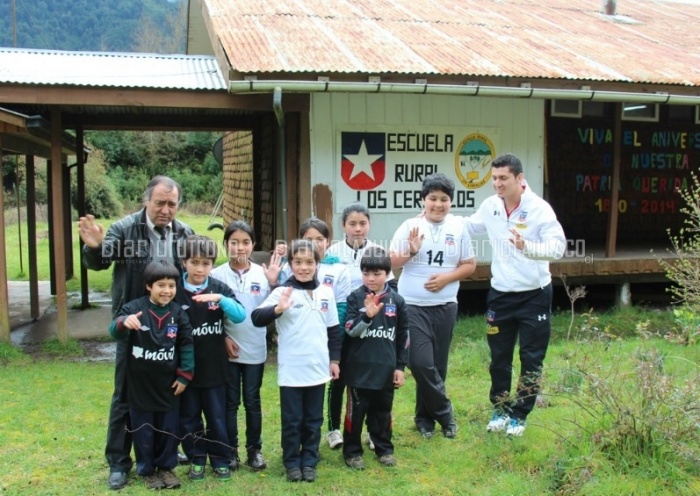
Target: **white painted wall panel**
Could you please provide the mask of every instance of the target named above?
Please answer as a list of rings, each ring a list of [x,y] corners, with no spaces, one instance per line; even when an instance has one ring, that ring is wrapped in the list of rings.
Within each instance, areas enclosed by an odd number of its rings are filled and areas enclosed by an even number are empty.
[[[524,164],[526,178],[534,191],[541,195],[543,186],[544,128],[544,100],[449,96],[389,94],[338,94],[312,94],[310,123],[311,167],[311,188],[318,184],[328,184],[333,192],[333,230],[335,238],[341,239],[340,212],[356,193],[343,178],[341,172],[343,153],[341,149],[341,133],[386,133],[449,134],[454,136],[454,147],[458,146],[462,138],[480,132],[492,141],[496,155],[511,152],[519,156]],[[455,147],[451,154],[422,152],[386,153],[386,181],[373,190],[392,189],[387,184],[398,176],[392,172],[397,161],[420,163],[439,162],[439,171],[451,176],[455,175],[455,160],[460,160]],[[379,242],[387,242],[402,221],[419,213],[419,208],[372,208],[372,224],[370,238]],[[489,179],[481,187],[473,190],[476,201],[474,207],[453,208],[452,213],[463,215],[472,214],[482,199],[493,193]],[[463,184],[456,180],[457,190],[469,190]],[[420,181],[405,186],[420,190]],[[370,194],[365,190],[362,195]]]

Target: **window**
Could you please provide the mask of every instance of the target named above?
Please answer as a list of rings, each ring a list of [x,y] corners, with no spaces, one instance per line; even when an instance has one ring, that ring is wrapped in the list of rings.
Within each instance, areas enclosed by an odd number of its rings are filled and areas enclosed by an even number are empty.
[[[648,121],[659,122],[659,104],[630,103],[622,103],[622,114],[621,119],[628,121]]]
[[[556,117],[581,118],[582,113],[582,102],[578,100],[551,100],[551,116]]]

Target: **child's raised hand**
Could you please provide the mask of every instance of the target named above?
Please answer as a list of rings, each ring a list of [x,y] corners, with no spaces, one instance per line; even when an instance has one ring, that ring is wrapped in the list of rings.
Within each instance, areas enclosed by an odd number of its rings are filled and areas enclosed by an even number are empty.
[[[192,296],[192,300],[199,303],[215,303],[220,302],[223,297],[223,294],[213,293],[203,293]]]
[[[138,313],[129,315],[126,317],[123,323],[124,327],[133,330],[141,330],[141,324],[139,319],[143,313],[140,310]]]
[[[293,289],[292,287],[288,287],[283,290],[278,303],[275,307],[275,312],[278,316],[290,308],[293,304],[293,300],[291,300],[291,296]]]
[[[379,302],[379,297],[369,292],[366,296],[364,303],[365,313],[370,319],[377,315],[382,308],[383,308],[384,304]]]
[[[424,235],[419,234],[419,227],[413,227],[409,232],[408,240],[409,242],[409,254],[415,254],[419,252],[424,238]]]
[[[283,254],[279,254],[276,249],[272,254],[268,265],[263,263],[262,267],[266,277],[270,285],[277,285],[280,272],[281,271]],[[282,244],[277,246],[283,246]],[[285,250],[286,253],[286,247]]]
[[[176,379],[175,381],[171,386],[174,390],[174,395],[177,396],[184,392],[187,386]]]
[[[279,243],[275,248],[274,253],[280,256],[281,258],[286,256],[287,254],[287,247],[286,243]]]

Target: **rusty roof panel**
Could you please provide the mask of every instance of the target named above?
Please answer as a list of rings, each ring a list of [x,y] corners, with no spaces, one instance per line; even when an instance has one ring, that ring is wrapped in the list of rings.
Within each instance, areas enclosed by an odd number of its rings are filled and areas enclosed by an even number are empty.
[[[62,85],[100,87],[201,90],[226,90],[227,86],[222,76],[215,58],[207,56],[143,54],[139,53],[86,52],[0,48],[0,83]]]
[[[383,73],[530,77],[700,85],[700,3],[692,0],[618,0],[616,16],[607,16],[601,13],[601,0],[541,0],[537,2],[525,0],[259,0],[204,0],[205,7],[233,69],[244,74],[288,72],[379,74]]]

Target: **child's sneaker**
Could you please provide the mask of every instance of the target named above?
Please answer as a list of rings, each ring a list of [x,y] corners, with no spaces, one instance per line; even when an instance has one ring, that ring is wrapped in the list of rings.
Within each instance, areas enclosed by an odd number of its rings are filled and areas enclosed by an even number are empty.
[[[362,457],[360,456],[354,456],[356,457],[345,458],[345,464],[349,467],[356,470],[363,470],[365,469],[365,465]]]
[[[179,488],[181,484],[180,479],[170,470],[161,470],[160,473],[160,477],[163,483],[165,488],[172,489]]]
[[[189,475],[189,479],[195,481],[200,481],[204,479],[205,475],[205,466],[192,464],[190,467]]]
[[[226,466],[221,466],[223,467],[219,467],[213,468],[213,470],[214,474],[217,479],[223,481],[227,481],[231,479],[231,472],[230,468]]]
[[[327,435],[327,440],[329,445],[331,449],[335,449],[343,445],[343,437],[339,430],[331,430]]]
[[[487,432],[499,432],[505,430],[509,423],[510,419],[509,415],[503,413],[496,410],[493,414],[491,419],[487,425]]]
[[[378,460],[380,464],[386,467],[392,467],[396,465],[396,459],[393,454],[386,454],[379,457],[378,456]]]
[[[298,467],[294,467],[290,468],[286,468],[286,477],[287,481],[292,482],[297,482],[301,481],[303,476],[302,473],[301,469]]]
[[[511,418],[506,430],[506,436],[518,437],[522,436],[526,427],[526,421],[514,418]]]
[[[315,482],[317,478],[317,473],[315,468],[313,467],[303,467],[302,470],[302,477],[305,482]]]
[[[160,489],[165,488],[165,485],[159,474],[155,473],[147,476],[141,476],[148,490],[156,490]]]

